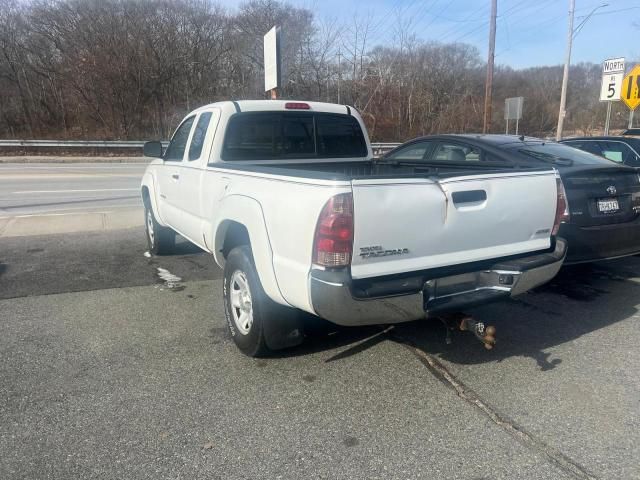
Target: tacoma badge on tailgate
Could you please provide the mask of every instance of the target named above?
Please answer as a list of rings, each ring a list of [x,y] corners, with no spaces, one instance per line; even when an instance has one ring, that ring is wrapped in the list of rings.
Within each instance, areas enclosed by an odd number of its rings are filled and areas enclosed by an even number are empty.
[[[360,255],[362,259],[395,255],[409,254],[409,248],[402,248],[385,250],[382,246],[370,246],[368,247],[360,247]]]

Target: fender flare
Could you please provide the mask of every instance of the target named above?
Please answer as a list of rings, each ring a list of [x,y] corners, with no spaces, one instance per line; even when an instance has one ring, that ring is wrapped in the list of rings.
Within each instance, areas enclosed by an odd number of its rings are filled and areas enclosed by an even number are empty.
[[[157,222],[163,226],[167,226],[161,217],[160,210],[158,207],[158,203],[157,199],[155,186],[156,182],[155,175],[151,172],[147,170],[144,174],[141,183],[141,193],[143,204],[145,203],[144,194],[144,188],[147,188],[149,195],[149,201],[151,202],[151,206]]]
[[[213,240],[213,253],[217,264],[224,268],[225,261],[222,251],[228,229],[232,224],[236,223],[245,227],[248,233],[255,266],[264,291],[274,302],[287,306],[291,306],[286,300],[280,291],[273,264],[273,252],[262,208],[258,201],[248,196],[232,194],[223,198],[217,209],[217,218],[213,226],[212,236]]]

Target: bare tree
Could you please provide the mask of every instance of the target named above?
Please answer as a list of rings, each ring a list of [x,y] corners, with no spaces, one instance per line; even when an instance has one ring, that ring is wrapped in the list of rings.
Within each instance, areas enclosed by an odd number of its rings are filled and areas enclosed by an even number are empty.
[[[264,98],[262,37],[274,25],[282,26],[286,81],[280,93],[286,98],[335,101],[340,87],[342,100],[361,111],[374,140],[397,141],[430,133],[479,131],[482,124],[484,64],[475,46],[421,41],[412,33],[414,20],[399,14],[394,22],[373,23],[371,14],[359,14],[345,23],[315,19],[311,11],[276,0],[249,0],[232,13],[209,0],[0,0],[0,137],[125,138],[168,137],[179,119],[193,107],[222,99]],[[523,133],[545,136],[553,130],[562,70],[555,66],[517,70],[498,66],[494,80],[494,131],[503,131],[502,102],[509,96],[525,96],[525,114],[519,126]],[[573,65],[570,78],[567,128],[589,134],[603,127],[604,111],[598,100],[600,66],[589,64]],[[615,104],[612,127],[624,127],[624,112]],[[380,38],[392,37],[386,46],[379,46]]]

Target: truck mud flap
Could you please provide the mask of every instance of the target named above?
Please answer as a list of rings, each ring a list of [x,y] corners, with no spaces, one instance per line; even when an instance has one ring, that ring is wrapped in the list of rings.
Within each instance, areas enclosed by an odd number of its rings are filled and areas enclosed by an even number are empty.
[[[264,323],[264,337],[268,348],[272,350],[279,350],[296,346],[301,344],[304,339],[304,331],[302,317],[299,311],[292,308],[282,307],[277,306],[269,314],[268,321]]]

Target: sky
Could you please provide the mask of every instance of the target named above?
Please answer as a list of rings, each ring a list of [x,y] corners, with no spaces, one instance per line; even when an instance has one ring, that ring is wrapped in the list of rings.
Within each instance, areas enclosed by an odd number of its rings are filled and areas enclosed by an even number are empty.
[[[483,59],[487,57],[489,28],[490,0],[287,0],[292,5],[312,9],[320,21],[352,22],[354,18],[370,16],[376,44],[391,44],[400,19],[420,39],[448,42],[456,41],[468,43],[478,47]],[[567,39],[569,0],[498,0],[498,9],[496,43],[496,63],[517,68],[544,65],[556,65],[564,62]],[[600,63],[607,58],[626,57],[628,63],[632,60],[640,60],[640,0],[575,0],[576,6],[574,28],[586,21],[575,35],[571,63],[584,62]],[[227,7],[236,2],[226,1]]]

